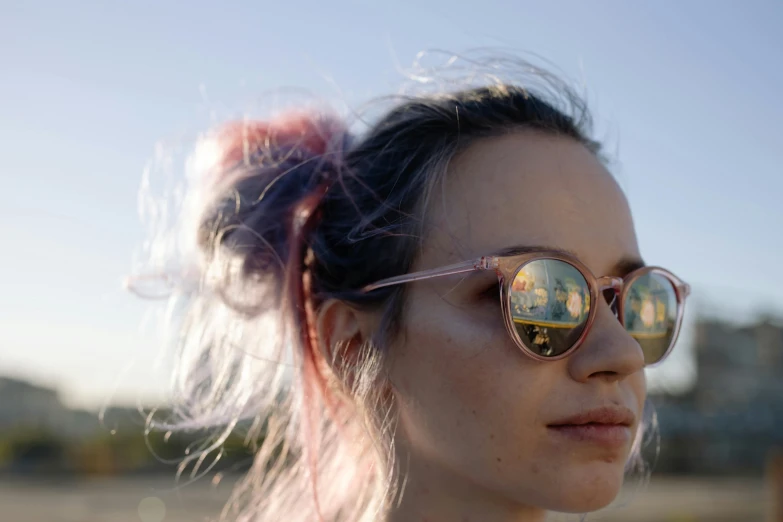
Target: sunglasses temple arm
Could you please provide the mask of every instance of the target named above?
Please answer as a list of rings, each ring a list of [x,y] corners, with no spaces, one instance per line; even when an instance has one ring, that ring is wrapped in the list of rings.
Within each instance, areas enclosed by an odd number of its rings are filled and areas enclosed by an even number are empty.
[[[385,287],[438,277],[470,272],[478,270],[496,269],[498,264],[496,256],[488,257],[485,256],[475,260],[462,262],[434,269],[425,270],[381,280],[366,286],[360,290],[364,293],[370,292]]]

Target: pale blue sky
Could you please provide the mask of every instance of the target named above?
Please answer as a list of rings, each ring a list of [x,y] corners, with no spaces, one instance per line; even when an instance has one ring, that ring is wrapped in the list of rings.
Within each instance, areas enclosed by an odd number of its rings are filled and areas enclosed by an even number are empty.
[[[3,2],[0,20],[0,202],[0,372],[58,386],[71,404],[96,405],[116,389],[118,401],[159,394],[165,382],[165,371],[150,372],[156,349],[136,333],[143,306],[119,287],[143,233],[136,216],[136,196],[141,174],[156,141],[197,132],[209,123],[209,112],[236,115],[262,98],[265,91],[285,86],[302,87],[326,97],[357,103],[399,87],[394,59],[408,66],[418,51],[434,47],[460,51],[480,46],[507,46],[540,54],[586,85],[601,135],[616,154],[615,171],[632,203],[643,253],[648,262],[667,266],[695,286],[695,306],[743,321],[767,306],[783,312],[783,279],[780,274],[783,209],[783,105],[778,98],[783,91],[783,3],[776,1],[513,1],[291,1],[281,2]],[[687,335],[682,351],[663,366],[663,378],[679,383],[688,370]]]

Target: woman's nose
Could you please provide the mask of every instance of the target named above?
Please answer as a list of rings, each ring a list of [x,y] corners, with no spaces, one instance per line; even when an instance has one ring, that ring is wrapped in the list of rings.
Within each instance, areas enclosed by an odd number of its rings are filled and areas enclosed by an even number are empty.
[[[618,381],[643,369],[644,365],[644,356],[640,345],[625,329],[620,323],[616,315],[616,309],[601,298],[596,312],[596,316],[591,328],[580,347],[569,358],[569,371],[573,379],[581,382],[585,382],[592,378],[598,378],[609,381]]]

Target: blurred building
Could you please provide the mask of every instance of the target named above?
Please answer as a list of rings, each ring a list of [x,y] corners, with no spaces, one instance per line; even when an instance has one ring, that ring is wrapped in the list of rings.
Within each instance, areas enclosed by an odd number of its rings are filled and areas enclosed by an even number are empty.
[[[697,377],[695,385],[687,394],[677,397],[658,397],[656,401],[661,435],[661,454],[657,467],[658,471],[720,473],[754,473],[763,469],[765,460],[773,447],[783,447],[783,325],[769,317],[749,326],[738,326],[715,320],[700,320],[696,327],[695,346]]]
[[[22,430],[51,432],[66,439],[76,439],[95,433],[100,426],[97,414],[89,411],[71,409],[62,404],[56,390],[36,385],[22,380],[5,377],[0,377],[0,435]]]
[[[64,409],[58,398],[57,393],[53,390],[37,386],[24,381],[8,378],[0,378],[0,430],[10,429],[22,425],[40,426],[48,423],[51,418],[61,415]]]
[[[176,433],[147,429],[148,416],[152,410],[115,406],[104,408],[102,412],[70,409],[62,403],[55,390],[16,379],[0,377],[0,480],[5,476],[27,476],[68,477],[78,474],[101,476],[125,473],[172,473],[195,448],[202,448],[207,440],[221,430],[222,426],[201,430],[181,430]],[[252,461],[252,450],[240,428],[249,429],[249,422],[235,427],[236,433],[225,442],[218,453],[221,457],[209,466],[212,471],[234,473],[246,470]],[[171,419],[171,408],[154,408],[156,420]]]
[[[702,321],[696,329],[696,353],[698,369],[698,380],[693,391],[693,399],[700,410],[706,413],[740,409],[752,409],[764,405],[779,406],[783,400],[783,328],[766,318],[754,326],[736,327],[717,321]]]

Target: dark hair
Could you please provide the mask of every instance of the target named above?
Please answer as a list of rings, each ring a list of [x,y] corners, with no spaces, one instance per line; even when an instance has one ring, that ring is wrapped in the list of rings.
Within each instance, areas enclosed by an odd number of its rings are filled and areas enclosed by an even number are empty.
[[[496,84],[483,87],[398,99],[394,107],[361,136],[353,137],[339,117],[318,112],[297,112],[266,122],[240,122],[226,126],[209,137],[217,144],[218,158],[201,187],[210,202],[200,206],[197,230],[198,245],[205,255],[200,264],[201,290],[189,295],[179,339],[184,378],[182,415],[189,426],[231,421],[250,414],[262,420],[265,439],[244,488],[257,497],[239,513],[262,520],[310,520],[314,519],[369,520],[385,507],[394,490],[390,427],[386,406],[376,392],[383,377],[384,348],[399,328],[405,284],[365,294],[358,291],[364,284],[407,272],[418,255],[428,204],[453,158],[481,139],[527,130],[570,138],[599,155],[599,145],[590,138],[590,117],[582,100],[566,88],[559,88],[556,96],[547,96],[518,85]],[[347,389],[338,384],[313,345],[312,311],[326,299],[337,299],[384,314],[378,337],[367,342],[351,370],[356,377]],[[294,383],[286,388],[280,372],[266,375],[248,359],[264,341],[277,342],[278,361],[294,356]],[[321,481],[305,470],[317,466],[329,478]],[[280,324],[288,325],[288,337],[269,333]],[[302,502],[306,486],[311,488],[312,503]],[[281,389],[290,391],[281,403]],[[356,434],[365,444],[357,449]],[[273,320],[260,326],[263,316]]]
[[[389,303],[386,324],[392,334],[397,323],[404,285],[364,294],[356,291],[366,284],[408,271],[417,254],[418,240],[422,237],[423,211],[437,181],[441,179],[450,160],[477,140],[526,129],[575,139],[597,154],[600,146],[589,137],[590,118],[583,104],[569,91],[569,113],[522,87],[501,85],[405,100],[374,125],[362,139],[352,140],[338,124],[338,135],[323,135],[324,117],[314,113],[310,136],[320,136],[322,150],[288,144],[256,150],[262,159],[249,162],[249,173],[234,185],[221,204],[205,219],[203,229],[222,232],[211,239],[245,255],[248,271],[259,270],[268,275],[275,259],[289,261],[290,252],[311,249],[312,255],[308,269],[312,271],[314,297],[319,301],[336,298],[364,306]],[[318,203],[320,212],[305,236],[291,233],[296,206],[326,180],[328,189]],[[286,281],[282,273],[274,271],[275,281]],[[293,242],[305,241],[306,249],[295,248]],[[284,123],[277,132],[290,132],[289,124]]]

